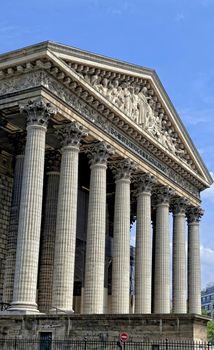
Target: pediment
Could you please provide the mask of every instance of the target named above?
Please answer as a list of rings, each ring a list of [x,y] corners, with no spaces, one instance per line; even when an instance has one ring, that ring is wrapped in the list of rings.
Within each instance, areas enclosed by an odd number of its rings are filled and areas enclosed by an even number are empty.
[[[210,176],[190,138],[182,122],[176,112],[164,90],[158,79],[156,73],[150,70],[146,71],[143,67],[143,74],[136,75],[136,71],[133,71],[134,75],[131,75],[131,71],[129,66],[127,74],[124,73],[124,66],[119,73],[117,65],[117,73],[110,66],[108,71],[105,64],[103,69],[90,66],[88,61],[88,64],[77,63],[76,60],[70,62],[66,57],[65,63],[83,79],[88,84],[104,98],[114,106],[132,122],[146,134],[150,140],[153,140],[154,144],[159,145],[162,150],[165,149],[167,155],[171,155],[175,159],[182,163],[184,167],[188,167],[196,174],[203,177],[206,173],[206,181],[211,181]]]
[[[131,81],[126,77],[122,78],[112,77],[103,77],[102,74],[91,74],[87,73],[79,73],[85,80],[88,83],[110,102],[114,105],[132,121],[162,146],[186,164],[196,170],[196,168],[187,151],[184,144],[179,137],[179,135],[170,119],[167,115],[163,107],[152,89],[151,83],[144,79],[136,81]]]
[[[3,59],[3,67],[9,67],[11,62],[17,65],[17,70],[12,68],[13,72],[21,74],[25,63],[27,72],[29,68],[37,69],[41,68],[46,70],[88,104],[92,105],[97,111],[110,121],[115,122],[117,119],[117,125],[127,131],[128,135],[132,137],[162,160],[167,162],[174,169],[175,164],[179,173],[181,168],[184,176],[188,175],[194,180],[196,187],[203,189],[212,184],[212,178],[192,142],[182,122],[174,108],[155,71],[145,68],[90,53],[63,45],[50,42],[45,42],[25,49],[3,55],[0,59],[0,66]],[[4,69],[0,69],[0,77],[11,72],[11,68]],[[31,57],[34,62],[30,63]]]

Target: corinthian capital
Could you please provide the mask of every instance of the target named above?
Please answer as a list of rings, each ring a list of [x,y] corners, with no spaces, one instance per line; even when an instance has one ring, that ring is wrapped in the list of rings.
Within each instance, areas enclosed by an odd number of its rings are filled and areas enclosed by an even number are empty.
[[[148,173],[147,173],[140,175],[136,177],[137,189],[138,194],[142,192],[151,192],[152,189],[157,182],[156,178],[152,175]]]
[[[188,200],[185,198],[177,198],[173,200],[172,204],[171,208],[172,206],[172,211],[174,215],[183,214],[185,214],[187,210],[187,207],[189,204]]]
[[[86,129],[81,125],[75,122],[71,122],[67,124],[66,124],[56,131],[56,133],[60,142],[61,142],[62,147],[69,146],[74,146],[79,147],[79,145],[83,137],[87,136],[88,133]]]
[[[96,143],[93,143],[84,148],[84,149],[88,156],[90,165],[101,164],[106,164],[107,161],[110,156],[114,154],[114,150],[110,145],[105,142],[100,142]]]
[[[188,223],[199,223],[201,218],[204,214],[204,210],[200,207],[188,207],[187,212],[187,217]]]
[[[174,192],[171,188],[166,186],[161,186],[163,187],[158,187],[156,193],[156,203],[157,205],[162,204],[169,204],[170,201],[174,194]]]
[[[52,116],[57,112],[55,108],[49,103],[46,102],[42,99],[40,98],[35,100],[31,100],[25,105],[21,105],[20,107],[20,111],[26,115],[27,121],[27,126],[34,125],[40,125],[46,127],[49,119]]]
[[[110,168],[111,168],[114,175],[116,181],[122,179],[130,179],[130,178],[133,173],[137,168],[135,163],[129,159],[128,158],[120,161],[113,162],[110,164]]]

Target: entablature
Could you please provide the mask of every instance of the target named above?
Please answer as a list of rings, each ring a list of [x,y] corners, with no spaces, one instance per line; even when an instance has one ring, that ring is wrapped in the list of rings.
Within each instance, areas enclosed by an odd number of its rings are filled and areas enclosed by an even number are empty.
[[[64,101],[81,114],[85,113],[90,121],[98,125],[104,131],[110,130],[115,135],[121,135],[117,141],[120,142],[126,137],[130,143],[135,144],[134,149],[142,149],[142,152],[147,152],[153,160],[153,164],[163,164],[193,185],[200,191],[209,186],[208,181],[204,179],[195,166],[190,166],[178,158],[178,154],[173,154],[170,150],[165,148],[161,143],[156,140],[126,115],[118,106],[114,104],[89,83],[82,73],[83,68],[72,64],[65,63],[50,53],[39,58],[35,57],[30,61],[23,63],[16,62],[11,68],[8,61],[6,65],[0,62],[0,75],[1,79],[0,92],[2,98],[6,95],[13,94],[21,90],[27,90],[33,87],[42,87],[48,90],[60,99]],[[147,95],[148,101],[153,101],[160,113],[164,113],[164,118],[166,114],[155,100],[154,91],[148,90],[152,86],[149,86],[145,79],[136,78],[136,82],[147,88]],[[88,69],[86,73],[90,72],[93,77],[94,70]],[[111,79],[116,79],[114,74]],[[120,79],[125,78],[120,74]],[[166,123],[171,123],[164,119]],[[154,104],[152,102],[150,108]],[[77,71],[80,70],[81,74]]]
[[[104,140],[113,145],[116,150],[116,154],[115,157],[130,157],[139,167],[139,171],[146,172],[150,172],[159,179],[160,184],[170,186],[181,196],[184,195],[195,205],[200,204],[200,194],[198,188],[171,168],[162,162],[132,139],[118,129],[110,122],[105,124],[104,134],[103,131],[103,120],[97,115],[91,113],[88,109],[86,110],[79,105],[73,104],[73,108],[71,109],[63,103],[59,103],[55,96],[46,91],[42,91],[38,90],[37,95],[38,97],[40,92],[43,97],[58,108],[58,113],[52,120],[50,123],[47,134],[47,149],[57,148],[57,146],[54,134],[56,129],[70,120],[75,119],[89,129],[90,133],[85,141],[90,143],[99,140]],[[8,123],[4,123],[3,131],[13,134],[16,132],[21,132],[25,126],[25,121],[22,115],[18,115],[19,106],[29,100],[29,96],[26,100],[26,95],[19,95],[19,101],[15,100],[13,106],[2,105],[1,114]],[[6,145],[6,137],[1,137]]]

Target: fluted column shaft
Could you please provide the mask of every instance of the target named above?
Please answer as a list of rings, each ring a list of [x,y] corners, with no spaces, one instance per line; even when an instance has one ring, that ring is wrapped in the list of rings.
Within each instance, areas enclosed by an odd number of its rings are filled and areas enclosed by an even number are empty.
[[[200,218],[203,214],[202,208],[190,208],[188,215],[188,313],[201,314],[201,281],[200,258],[200,234],[199,230],[200,222]]]
[[[84,290],[83,313],[88,314],[99,314],[103,313],[104,305],[104,281],[105,259],[105,245],[106,223],[106,178],[107,160],[110,148],[106,144],[101,142],[94,146],[90,150],[89,155],[91,159],[91,171],[90,182],[89,203],[88,218],[86,251],[85,274],[85,286]]]
[[[151,215],[151,191],[152,183],[154,183],[154,178],[148,174],[144,174],[147,176],[142,176],[139,180],[138,186],[137,209],[136,241],[135,266],[135,313],[151,313],[151,291],[152,269],[152,258]]]
[[[5,265],[5,269],[3,291],[3,302],[7,303],[11,303],[13,298],[13,292],[15,269],[16,255],[16,251],[18,228],[19,214],[21,194],[22,182],[23,167],[24,161],[24,154],[17,154],[16,159],[14,173],[13,191],[10,217],[10,221],[7,246],[8,248]]]
[[[115,203],[114,226],[113,251],[112,285],[112,313],[129,313],[129,300],[130,278],[130,179],[121,179],[116,182]]]
[[[154,313],[170,313],[170,250],[169,227],[169,197],[167,189],[162,191],[158,197],[158,202],[156,210],[156,236],[155,245],[156,243],[155,252],[155,272],[154,309]]]
[[[155,257],[156,239],[156,209],[152,208],[153,209],[152,212],[152,292],[151,308],[151,312],[154,313],[154,302],[155,296],[154,298],[155,288]]]
[[[56,224],[59,181],[60,174],[59,169],[59,154],[54,151],[49,151],[47,155],[47,163],[46,170],[47,168],[46,179],[46,186],[44,206],[44,211],[41,236],[40,255],[39,275],[38,284],[38,305],[40,312],[47,312],[50,308],[52,301],[53,277],[54,254],[55,246]]]
[[[113,251],[112,258],[113,262],[112,267],[112,314],[129,314],[130,274],[130,177],[133,167],[131,162],[127,160],[117,163],[117,168],[115,169],[116,177],[115,203],[114,214],[114,224],[113,247]]]
[[[185,208],[181,201],[179,203],[175,204],[173,212],[173,243],[172,260],[173,264],[172,275],[172,309],[173,313],[186,313],[187,309],[187,300],[186,265],[185,232]]]
[[[13,301],[10,311],[15,311],[34,312],[38,311],[36,301],[38,264],[40,235],[43,187],[44,163],[46,128],[47,119],[52,112],[43,101],[29,103],[24,109],[27,114],[28,119],[27,136],[25,152],[20,208],[18,232],[15,277],[14,284]]]
[[[59,131],[59,136],[63,146],[61,152],[62,153],[60,175],[57,215],[55,249],[54,264],[53,282],[52,305],[52,310],[54,313],[54,310],[72,312],[73,302],[74,269],[75,254],[76,236],[77,206],[78,176],[79,144],[82,136],[84,135],[84,131],[81,127],[74,123],[70,123],[64,127]]]

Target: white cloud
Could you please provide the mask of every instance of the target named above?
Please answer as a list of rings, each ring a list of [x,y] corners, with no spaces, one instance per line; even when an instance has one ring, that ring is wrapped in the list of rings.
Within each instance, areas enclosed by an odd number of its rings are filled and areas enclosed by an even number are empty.
[[[206,7],[211,5],[212,7],[214,4],[213,0],[200,0],[201,5]]]
[[[11,25],[5,22],[6,23],[0,23],[0,39],[1,41],[5,40],[23,38],[24,36],[28,36],[33,33],[36,34],[40,32],[41,30],[39,26],[34,27],[33,31],[29,28],[23,26],[15,25]]]
[[[200,248],[201,258],[201,263],[204,265],[209,265],[213,270],[214,262],[214,250],[210,248],[206,247],[205,248],[202,244]]]
[[[204,288],[208,283],[212,283],[214,279],[213,273],[214,261],[214,250],[205,246],[201,245],[200,249],[201,257],[201,271],[202,287]]]
[[[214,108],[200,109],[194,110],[196,109],[186,108],[186,109],[180,110],[179,113],[181,117],[181,119],[185,121],[185,123],[195,126],[201,123],[205,124],[213,122]]]
[[[176,22],[180,22],[184,21],[185,17],[183,13],[177,13],[175,19]]]
[[[132,224],[131,233],[131,240],[130,244],[135,247],[136,243],[136,222],[134,222],[133,226]]]

